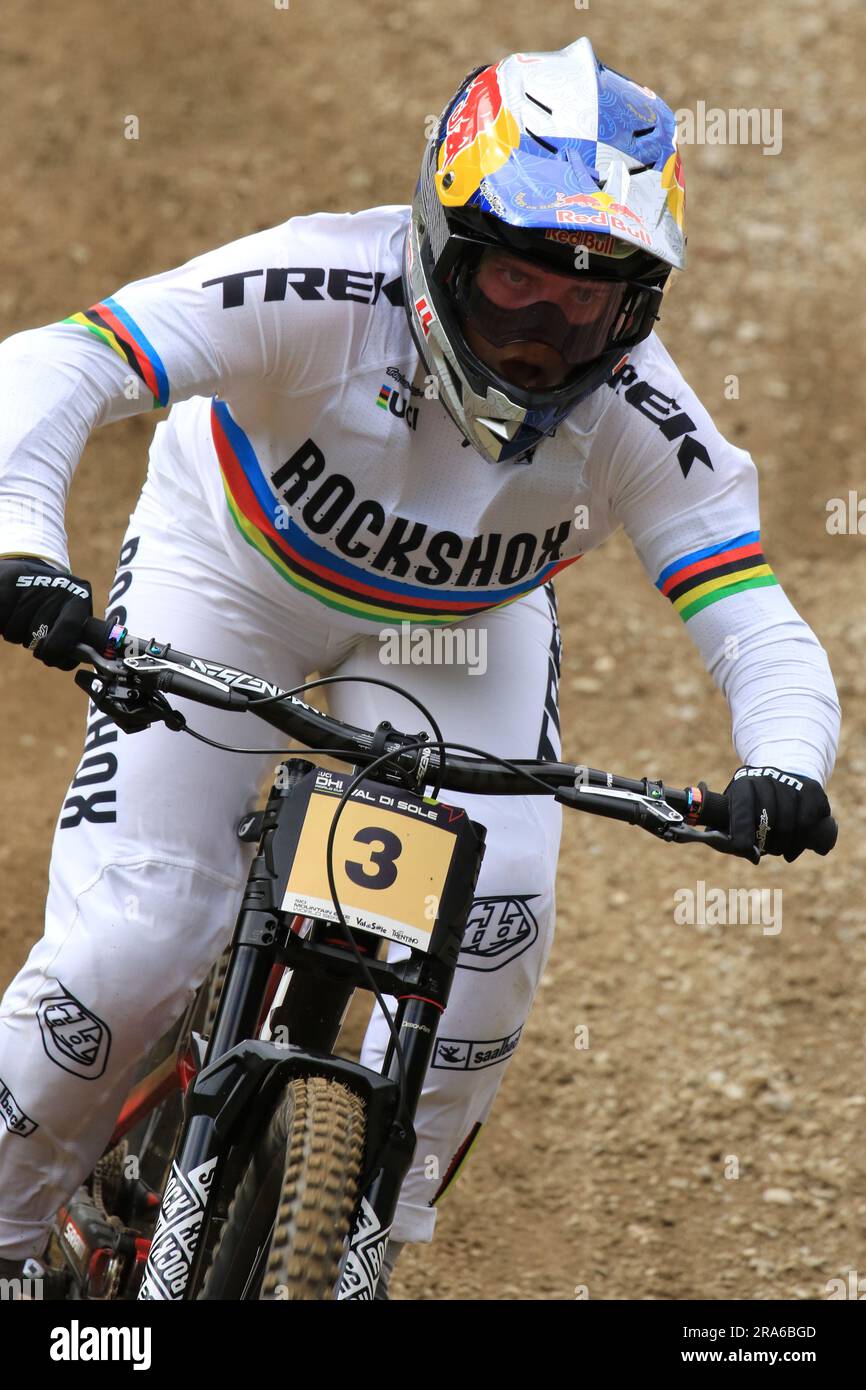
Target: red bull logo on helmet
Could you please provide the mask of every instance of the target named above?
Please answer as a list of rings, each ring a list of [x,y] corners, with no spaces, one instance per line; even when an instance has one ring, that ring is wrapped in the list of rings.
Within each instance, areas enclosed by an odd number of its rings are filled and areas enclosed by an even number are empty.
[[[478,187],[482,178],[493,173],[505,163],[519,144],[520,134],[516,120],[504,104],[499,82],[498,66],[485,69],[472,80],[462,97],[449,114],[438,154],[436,184],[440,199],[447,206],[463,205]]]
[[[469,84],[462,98],[451,111],[446,126],[445,135],[440,147],[438,169],[443,173],[449,168],[460,153],[469,147],[483,130],[493,125],[502,108],[502,96],[496,67],[488,67]]]
[[[607,215],[613,214],[639,226],[644,227],[644,220],[640,215],[625,205],[615,201],[609,194],[600,191],[595,193],[582,193],[568,194],[556,193],[554,202],[538,204],[529,203],[525,193],[519,192],[515,195],[514,202],[519,206],[536,210],[552,210],[576,207],[592,209]]]
[[[574,210],[570,207],[556,206],[556,219],[558,223],[569,225],[585,225],[588,221],[594,225],[609,228],[612,233],[624,233],[647,246],[651,246],[652,239],[639,215],[611,199],[603,211],[592,213]],[[598,198],[607,196],[599,193],[599,195],[575,195],[579,197]]]
[[[632,247],[609,235],[603,235],[595,231],[579,230],[567,230],[563,228],[545,230],[545,239],[562,244],[585,247],[590,253],[610,257],[620,257],[632,254]]]
[[[604,192],[567,194],[556,193],[554,202],[540,203],[530,203],[525,192],[521,191],[514,195],[514,202],[518,206],[536,211],[554,211],[557,224],[578,227],[599,227],[614,233],[623,233],[647,246],[652,246],[652,239],[640,215]]]

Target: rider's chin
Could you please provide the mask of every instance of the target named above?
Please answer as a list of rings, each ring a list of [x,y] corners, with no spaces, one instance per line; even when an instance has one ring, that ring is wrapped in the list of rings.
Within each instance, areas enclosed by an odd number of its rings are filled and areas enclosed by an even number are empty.
[[[558,384],[563,374],[554,368],[521,358],[515,358],[501,362],[499,370],[504,377],[515,385],[525,390],[549,389]]]

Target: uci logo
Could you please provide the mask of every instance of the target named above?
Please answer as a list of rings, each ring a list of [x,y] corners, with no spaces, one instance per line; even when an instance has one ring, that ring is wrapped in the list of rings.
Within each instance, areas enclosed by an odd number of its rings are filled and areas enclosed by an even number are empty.
[[[417,429],[419,407],[410,404],[397,388],[383,383],[377,398],[376,404],[383,410],[387,410],[398,419],[404,419],[408,427],[413,430]]]

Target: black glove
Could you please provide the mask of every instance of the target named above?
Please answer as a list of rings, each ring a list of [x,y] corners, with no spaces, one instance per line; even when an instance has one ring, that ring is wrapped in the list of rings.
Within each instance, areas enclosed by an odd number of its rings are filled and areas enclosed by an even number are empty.
[[[762,853],[781,855],[789,862],[793,862],[808,846],[807,841],[810,830],[831,814],[828,798],[818,781],[803,775],[783,772],[775,768],[745,766],[737,771],[726,789],[730,807],[730,834],[735,846],[744,851],[756,844]]]
[[[92,588],[87,581],[65,574],[49,562],[23,557],[0,558],[0,631],[6,641],[23,645],[48,666],[70,671],[79,664],[73,653],[86,622],[92,615]]]

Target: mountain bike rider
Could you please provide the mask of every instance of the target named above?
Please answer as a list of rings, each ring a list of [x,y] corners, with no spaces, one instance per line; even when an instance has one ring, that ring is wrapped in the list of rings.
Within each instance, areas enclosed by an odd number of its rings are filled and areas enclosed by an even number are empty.
[[[172,406],[154,432],[146,480],[124,539],[108,613],[129,627],[295,686],[310,672],[381,676],[380,634],[402,623],[476,626],[486,638],[486,668],[407,665],[397,678],[436,713],[446,737],[520,757],[558,757],[559,638],[551,579],[623,525],[652,582],[674,606],[729,704],[740,772],[728,785],[734,838],[795,859],[811,826],[824,818],[840,719],[826,654],[785,596],[760,548],[756,471],[747,453],[725,441],[652,330],[671,270],[684,267],[684,183],[672,112],[655,94],[601,64],[584,38],[557,53],[514,54],[465,78],[430,139],[413,205],[297,217],[124,288],[81,314],[7,339],[0,358],[0,631],[64,671],[91,605],[89,583],[71,574],[63,522],[66,490],[91,429],[154,407]],[[251,851],[234,832],[274,760],[221,753],[157,727],[128,740],[91,707],[83,755],[55,829],[44,935],[6,991],[0,1017],[0,1272],[42,1252],[54,1213],[90,1171],[108,1140],[138,1058],[176,1019],[230,936]],[[392,1232],[395,1244],[431,1240],[439,1201],[485,1120],[522,1030],[552,942],[560,811],[551,798],[473,798],[464,803],[488,828],[488,852],[417,1120],[418,1144]],[[332,687],[332,712],[357,725],[416,725],[397,695],[354,683]],[[238,742],[230,715],[177,701],[194,726],[215,739]],[[362,1058],[380,1064],[387,1032],[374,1014]]]

